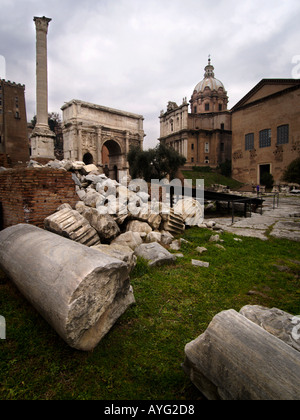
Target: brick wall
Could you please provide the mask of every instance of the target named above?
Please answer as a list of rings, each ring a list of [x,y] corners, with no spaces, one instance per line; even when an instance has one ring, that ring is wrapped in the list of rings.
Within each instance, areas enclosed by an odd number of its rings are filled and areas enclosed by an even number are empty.
[[[0,153],[0,166],[3,167],[7,168],[11,168],[11,162],[9,158],[6,154]]]
[[[55,170],[48,168],[36,169],[38,168],[27,168],[25,169],[13,169],[0,172],[0,198],[2,217],[0,224],[4,228],[20,223],[29,223],[43,228],[44,219],[55,212],[58,206],[64,203],[69,203],[73,208],[78,199],[75,189],[75,185],[71,173],[61,170]]]

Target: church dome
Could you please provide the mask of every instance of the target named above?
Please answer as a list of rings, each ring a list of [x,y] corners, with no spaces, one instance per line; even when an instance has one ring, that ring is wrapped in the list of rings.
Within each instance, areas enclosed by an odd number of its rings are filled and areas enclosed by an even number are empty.
[[[200,83],[199,82],[195,88],[195,91],[198,93],[202,93],[208,87],[211,91],[216,90],[217,92],[219,88],[223,88],[221,89],[225,90],[223,83],[217,79],[212,77],[211,77],[203,79]]]
[[[221,88],[225,91],[225,89],[223,83],[219,80],[215,78],[214,69],[214,68],[211,64],[211,60],[209,57],[209,61],[208,64],[205,68],[205,70],[204,79],[200,82],[197,85],[194,90],[198,93],[203,93],[207,87],[212,91],[214,90],[217,91]]]
[[[205,72],[203,80],[197,84],[194,90],[190,101],[192,113],[197,114],[212,112],[222,112],[227,110],[228,98],[227,93],[223,84],[221,81],[215,78],[214,69],[209,56],[208,64],[205,68]]]

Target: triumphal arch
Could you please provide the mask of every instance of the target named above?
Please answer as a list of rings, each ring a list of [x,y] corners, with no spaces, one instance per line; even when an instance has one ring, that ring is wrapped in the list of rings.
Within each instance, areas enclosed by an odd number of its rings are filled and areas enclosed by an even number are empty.
[[[67,159],[83,161],[87,164],[93,163],[99,167],[102,167],[104,172],[113,179],[117,179],[119,171],[128,171],[127,155],[129,151],[130,146],[138,146],[143,147],[144,132],[143,127],[143,116],[99,105],[89,103],[78,100],[73,100],[64,104],[62,108],[63,118],[64,158]]]

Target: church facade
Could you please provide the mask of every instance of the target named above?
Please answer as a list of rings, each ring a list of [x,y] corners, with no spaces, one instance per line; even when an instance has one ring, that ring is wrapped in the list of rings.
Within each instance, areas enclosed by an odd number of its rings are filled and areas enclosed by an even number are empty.
[[[232,160],[232,177],[244,183],[254,185],[263,184],[264,174],[271,174],[277,184],[281,182],[284,171],[293,160],[300,156],[300,79],[264,79],[260,82],[230,110],[228,110],[228,95],[222,82],[215,78],[214,69],[209,58],[203,80],[196,85],[189,103],[185,98],[179,107],[175,102],[169,102],[166,112],[162,111],[160,115],[160,141],[173,148],[186,157],[186,170],[195,166],[207,166],[216,167],[227,160]]]
[[[62,106],[63,117],[64,158],[69,159],[83,161],[87,164],[94,164],[99,167],[103,168],[104,172],[113,179],[117,179],[119,171],[128,171],[127,155],[129,151],[130,146],[136,146],[143,147],[144,134],[143,125],[144,120],[143,116],[77,100],[73,100]]]
[[[241,182],[262,185],[264,174],[271,174],[276,184],[280,182],[285,169],[292,161],[300,156],[300,80],[294,79],[264,79],[232,108],[232,176]]]
[[[209,58],[208,64],[205,68],[204,79],[196,85],[189,102],[184,98],[182,103],[179,107],[175,102],[169,102],[166,112],[162,111],[160,115],[160,136],[159,141],[175,149],[187,159],[186,167],[201,166],[207,166],[216,167],[227,160],[231,160],[231,139],[232,135],[231,126],[231,112],[227,109],[228,99],[228,95],[222,82],[215,78],[214,69]]]

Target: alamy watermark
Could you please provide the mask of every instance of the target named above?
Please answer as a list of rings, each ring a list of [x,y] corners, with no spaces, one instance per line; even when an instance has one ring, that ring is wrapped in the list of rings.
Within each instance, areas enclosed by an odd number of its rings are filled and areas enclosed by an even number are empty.
[[[0,316],[0,340],[5,340],[6,338],[6,321],[4,317],[2,316]]]
[[[120,216],[124,216],[128,214],[135,216],[154,214],[170,214],[172,206],[174,208],[174,212],[178,214],[185,215],[185,223],[190,226],[193,226],[203,222],[204,218],[204,180],[200,179],[196,181],[196,188],[193,188],[192,180],[184,180],[184,185],[180,179],[175,179],[171,181],[165,179],[161,180],[155,179],[151,179],[151,190],[150,195],[147,182],[142,179],[137,179],[131,180],[128,184],[127,171],[120,171],[119,176],[120,182],[118,187],[114,180],[107,179],[97,183],[96,188],[102,198],[97,201],[96,206],[97,211],[101,214],[117,214]]]
[[[292,59],[292,64],[294,64],[295,65],[292,70],[292,77],[295,79],[299,79],[300,77],[300,55],[294,55]]]
[[[5,81],[6,77],[6,61],[4,56],[0,55],[0,79],[4,79]]]
[[[292,320],[292,324],[295,325],[293,329],[292,330],[292,337],[295,341],[299,341],[300,344],[300,316],[294,316]]]

